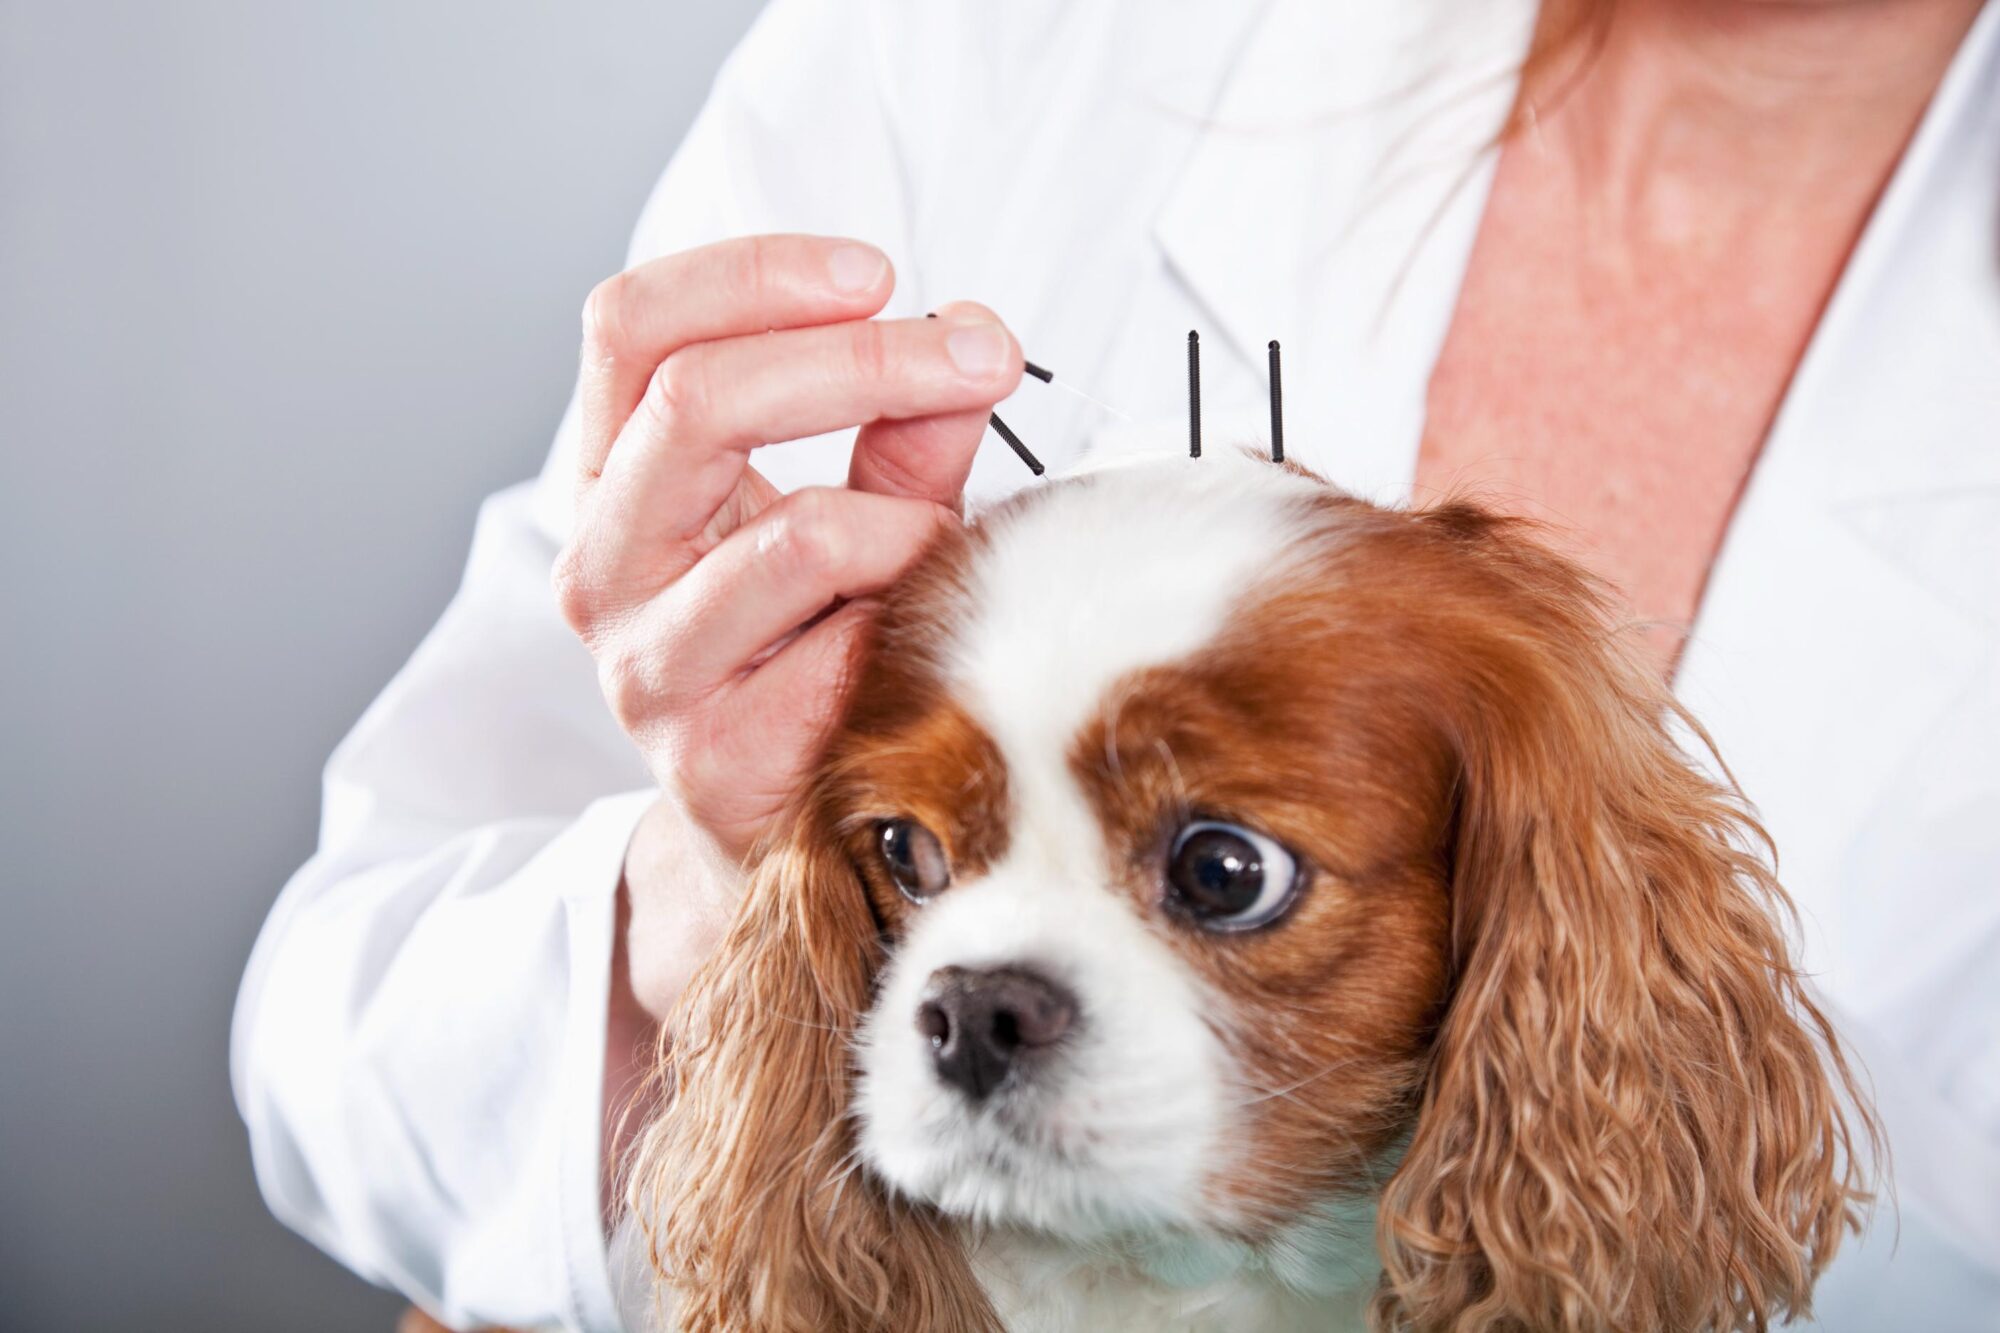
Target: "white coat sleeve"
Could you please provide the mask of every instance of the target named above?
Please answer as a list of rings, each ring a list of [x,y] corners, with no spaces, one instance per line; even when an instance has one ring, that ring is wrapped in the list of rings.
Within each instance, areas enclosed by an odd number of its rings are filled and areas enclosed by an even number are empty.
[[[283,890],[257,942],[238,996],[231,1039],[232,1079],[264,1197],[279,1218],[363,1276],[398,1289],[447,1321],[617,1330],[599,1202],[600,1102],[615,894],[631,829],[654,794],[645,767],[604,709],[591,660],[555,612],[548,574],[568,524],[572,444],[567,421],[540,481],[495,495],[482,507],[463,583],[442,619],[328,762],[319,849]],[[780,0],[764,13],[718,78],[709,103],[649,201],[633,244],[634,259],[749,231],[806,230],[866,236],[900,257],[906,227],[905,168],[884,102],[882,30],[869,7],[838,0]],[[831,445],[787,480],[841,476],[845,462]]]

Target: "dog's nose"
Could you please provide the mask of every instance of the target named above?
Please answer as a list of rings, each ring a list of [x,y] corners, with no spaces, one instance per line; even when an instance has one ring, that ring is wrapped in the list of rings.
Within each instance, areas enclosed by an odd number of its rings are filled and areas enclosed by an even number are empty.
[[[932,973],[917,1011],[917,1027],[931,1044],[934,1064],[939,1076],[975,1101],[983,1100],[1024,1056],[1055,1044],[1074,1026],[1078,1004],[1069,991],[1038,972],[1020,967],[973,969],[946,967]]]

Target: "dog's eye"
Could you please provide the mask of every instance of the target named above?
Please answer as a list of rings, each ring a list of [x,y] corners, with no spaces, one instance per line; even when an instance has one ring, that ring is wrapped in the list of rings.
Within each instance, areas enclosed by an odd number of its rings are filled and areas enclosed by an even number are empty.
[[[879,826],[879,852],[891,878],[906,897],[915,902],[921,902],[942,891],[950,882],[950,864],[938,838],[921,824],[906,818],[884,820]]]
[[[1167,862],[1168,890],[1176,906],[1199,924],[1212,930],[1247,930],[1268,924],[1281,915],[1293,900],[1300,876],[1296,861],[1286,849],[1270,837],[1238,825],[1203,820],[1186,825],[1177,834]]]

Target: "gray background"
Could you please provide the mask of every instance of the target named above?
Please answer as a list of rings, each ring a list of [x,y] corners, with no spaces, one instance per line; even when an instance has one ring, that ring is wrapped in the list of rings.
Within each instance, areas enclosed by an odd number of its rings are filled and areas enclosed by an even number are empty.
[[[390,1330],[398,1303],[352,1279],[269,1219],[257,1197],[226,1077],[226,1026],[238,976],[264,909],[313,842],[319,764],[427,627],[454,588],[479,496],[534,470],[568,392],[583,294],[617,263],[637,208],[755,6],[750,0],[436,3],[0,0],[0,843],[0,1329]]]

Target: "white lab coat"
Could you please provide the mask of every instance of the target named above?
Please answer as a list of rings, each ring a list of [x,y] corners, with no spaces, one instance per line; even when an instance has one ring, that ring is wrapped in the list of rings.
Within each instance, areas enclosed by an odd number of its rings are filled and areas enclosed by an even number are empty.
[[[897,315],[967,296],[997,307],[1035,358],[1142,419],[1119,426],[1089,404],[1029,380],[1001,412],[1057,468],[1106,430],[1182,430],[1185,329],[1203,329],[1208,439],[1262,438],[1264,342],[1285,341],[1290,452],[1354,491],[1385,500],[1408,495],[1428,378],[1466,261],[1532,13],[1530,0],[1275,0],[1260,4],[777,0],[735,55],[639,222],[634,261],[736,233],[802,230],[867,237],[895,258]],[[1900,1250],[1892,1218],[1836,1267],[1823,1292],[1826,1329],[2000,1329],[2000,441],[2000,5],[1988,5],[1960,52],[1826,310],[1727,536],[1678,683],[1777,839],[1783,877],[1805,912],[1805,959],[1868,1066],[1892,1133],[1901,1209]],[[320,850],[284,890],[252,955],[235,1016],[232,1073],[265,1196],[281,1218],[352,1267],[455,1319],[618,1328],[597,1203],[600,1080],[614,893],[626,838],[649,797],[647,773],[604,710],[589,660],[553,611],[547,573],[568,521],[568,424],[540,481],[495,495],[482,510],[463,586],[438,625],[329,762]],[[783,486],[841,478],[845,445],[835,438],[761,450],[756,463]],[[999,495],[1029,480],[1007,450],[989,441],[971,477],[974,498]]]

